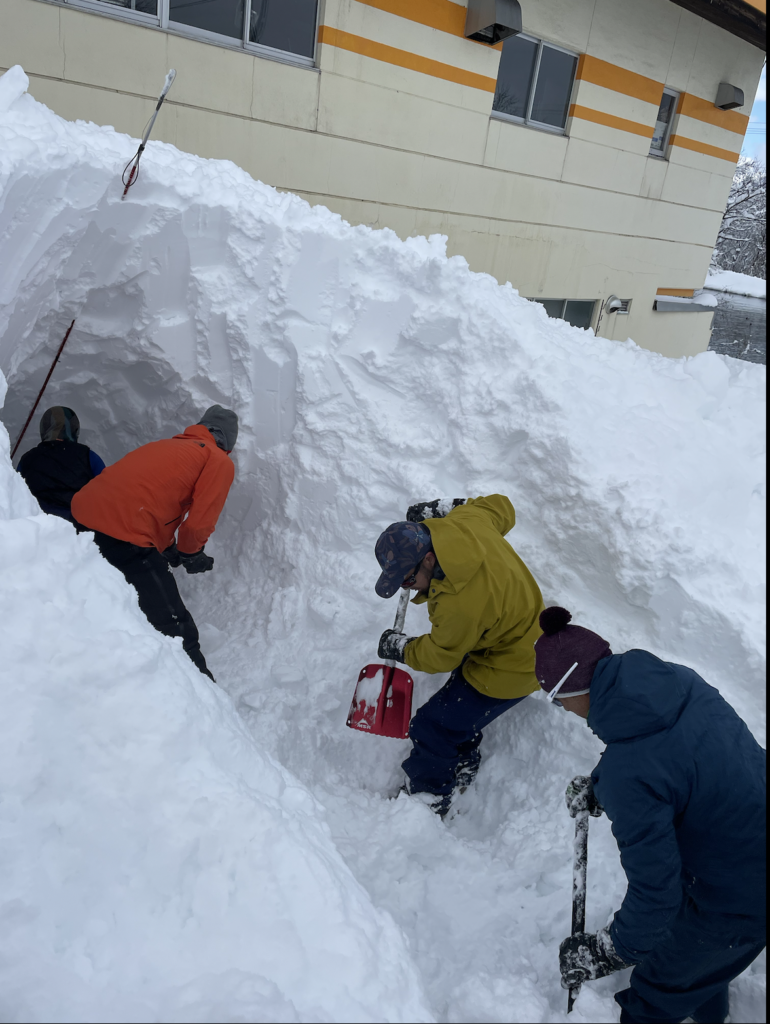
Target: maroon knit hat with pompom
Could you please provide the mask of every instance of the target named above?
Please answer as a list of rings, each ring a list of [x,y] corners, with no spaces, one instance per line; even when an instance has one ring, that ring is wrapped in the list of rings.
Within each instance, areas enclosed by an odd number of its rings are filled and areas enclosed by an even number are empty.
[[[577,663],[559,690],[558,697],[578,696],[589,692],[591,681],[598,661],[612,654],[609,643],[596,633],[580,626],[568,625],[572,617],[569,611],[556,605],[542,611],[539,621],[543,633],[534,644],[536,656],[535,673],[542,689],[549,693],[554,689],[565,674]]]

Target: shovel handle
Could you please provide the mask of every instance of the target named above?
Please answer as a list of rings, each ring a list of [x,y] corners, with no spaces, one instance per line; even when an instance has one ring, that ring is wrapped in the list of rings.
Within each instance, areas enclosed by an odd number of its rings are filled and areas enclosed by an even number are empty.
[[[383,682],[378,702],[375,718],[375,730],[379,730],[382,726],[387,704],[387,697],[395,670],[396,660],[389,660],[385,662],[386,668],[383,673]],[[407,606],[410,599],[410,593],[407,589],[400,594],[394,625],[394,629],[398,632],[403,631]]]
[[[403,632],[406,612],[410,597],[410,592],[407,590],[403,590],[399,597],[399,601],[394,623],[394,630],[399,633]],[[384,663],[390,668],[395,668],[395,660],[389,660]],[[388,683],[392,676],[392,672],[388,674]]]
[[[588,809],[577,812],[575,824],[572,901],[572,935],[585,931],[585,912],[589,815]],[[578,984],[569,988],[567,1013],[571,1012],[582,985]]]

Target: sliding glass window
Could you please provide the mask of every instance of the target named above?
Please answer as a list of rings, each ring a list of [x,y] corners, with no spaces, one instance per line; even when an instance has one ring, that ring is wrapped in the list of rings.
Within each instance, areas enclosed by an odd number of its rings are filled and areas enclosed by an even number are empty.
[[[493,102],[493,111],[505,118],[553,131],[564,132],[578,59],[576,54],[536,39],[519,34],[508,38],[504,41],[499,67],[496,92]]]
[[[219,40],[228,46],[239,45],[254,52],[284,54],[289,59],[298,57],[300,63],[312,63],[315,52],[318,0],[62,0],[67,3],[94,11],[102,10],[144,23],[151,23],[215,42]]]
[[[537,298],[532,300],[541,304],[549,317],[565,320],[573,326],[585,329],[590,327],[596,303],[592,300],[560,299],[543,299]]]
[[[670,137],[679,97],[679,93],[668,88],[664,88],[649,152],[653,156],[665,157]]]

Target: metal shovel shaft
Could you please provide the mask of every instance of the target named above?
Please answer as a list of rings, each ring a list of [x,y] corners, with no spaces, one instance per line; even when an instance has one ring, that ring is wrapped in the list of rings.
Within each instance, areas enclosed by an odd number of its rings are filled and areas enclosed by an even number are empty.
[[[375,729],[381,729],[387,706],[387,697],[392,681],[396,664],[395,660],[388,660],[384,662],[389,671],[383,672],[383,683],[377,709],[375,721]],[[403,632],[406,612],[411,593],[407,590],[401,592],[393,628],[398,632]]]
[[[589,813],[587,809],[576,813],[575,825],[572,900],[572,935],[585,931],[585,914]],[[578,984],[569,988],[567,1013],[571,1012],[582,985]]]
[[[394,623],[394,630],[399,633],[403,632],[404,625],[407,608],[410,598],[410,591],[404,589],[400,595]],[[395,660],[389,660],[384,663],[389,667],[394,668],[396,663]]]

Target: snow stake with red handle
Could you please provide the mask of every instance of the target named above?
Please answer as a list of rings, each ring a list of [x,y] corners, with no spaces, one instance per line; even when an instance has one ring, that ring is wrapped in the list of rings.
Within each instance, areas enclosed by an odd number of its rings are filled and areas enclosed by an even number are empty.
[[[413,679],[406,671],[395,667],[395,661],[389,661],[384,664],[368,664],[361,670],[346,723],[348,727],[372,734],[402,739],[408,737],[412,705]],[[409,591],[405,589],[400,596],[394,627],[397,632],[403,632],[406,610],[410,597]]]

